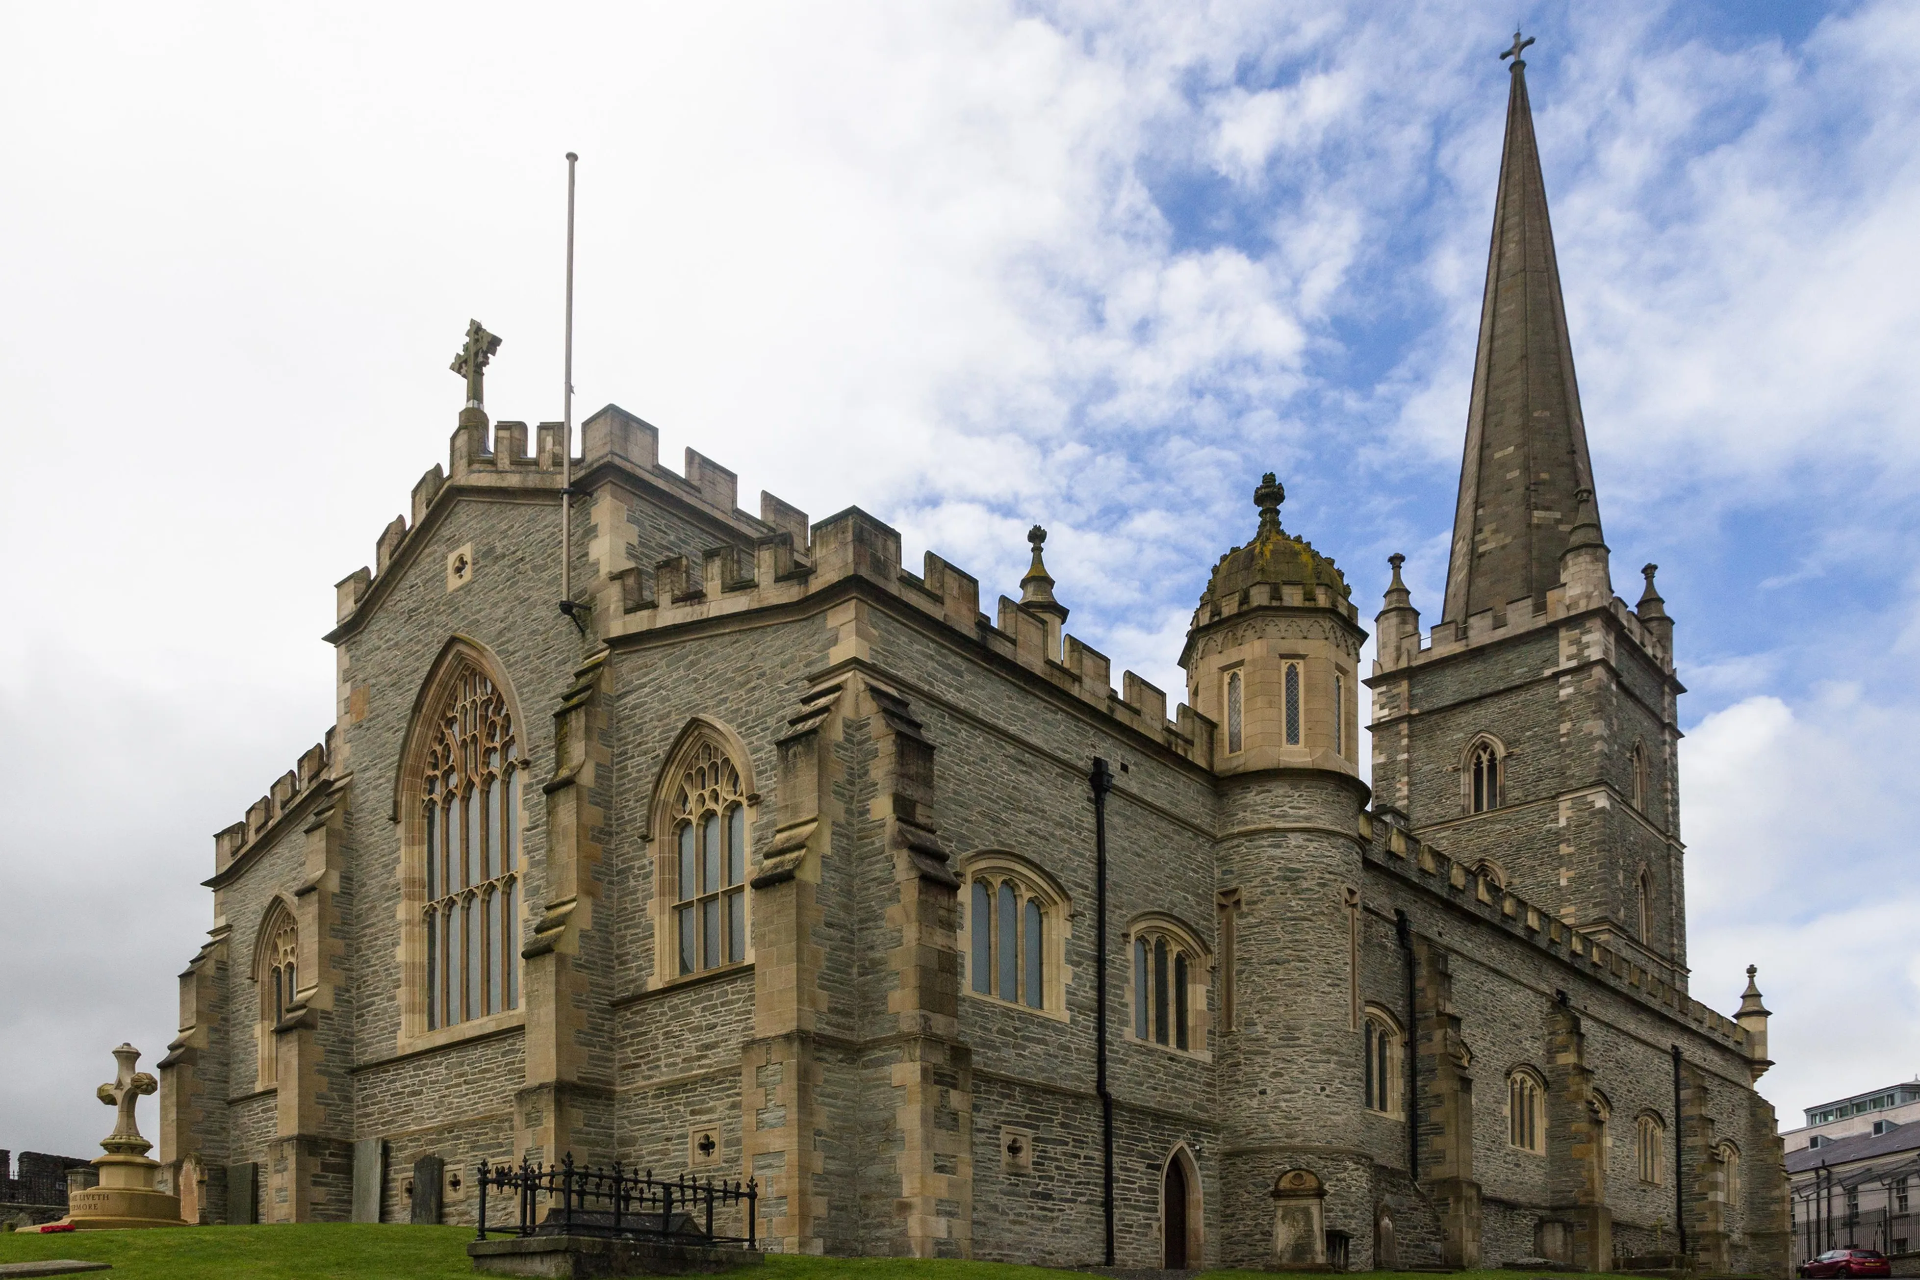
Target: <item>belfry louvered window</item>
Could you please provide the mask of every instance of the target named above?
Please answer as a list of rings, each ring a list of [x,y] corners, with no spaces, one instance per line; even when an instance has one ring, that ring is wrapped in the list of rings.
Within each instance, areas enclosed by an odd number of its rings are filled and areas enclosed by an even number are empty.
[[[425,838],[427,1026],[438,1029],[518,1007],[520,950],[520,813],[524,767],[505,698],[482,672],[468,667],[455,679],[429,753],[424,777]]]
[[[688,759],[680,779],[674,808],[673,847],[673,927],[679,976],[743,962],[747,951],[746,875],[747,855],[745,802],[738,769],[717,745],[703,741]]]
[[[1470,813],[1479,813],[1491,810],[1500,806],[1502,762],[1497,748],[1491,742],[1481,741],[1470,750],[1468,766],[1469,776],[1468,799]]]

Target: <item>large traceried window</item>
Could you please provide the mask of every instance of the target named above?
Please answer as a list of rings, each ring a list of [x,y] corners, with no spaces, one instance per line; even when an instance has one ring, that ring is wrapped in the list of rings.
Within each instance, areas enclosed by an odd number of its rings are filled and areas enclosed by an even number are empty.
[[[1498,746],[1491,741],[1481,740],[1473,745],[1468,754],[1466,795],[1468,812],[1474,814],[1490,811],[1501,805],[1503,777],[1503,758]]]
[[[746,799],[738,767],[717,743],[704,739],[687,754],[673,793],[669,899],[672,903],[672,930],[676,959],[674,971],[681,977],[745,962],[748,949]]]
[[[1171,918],[1156,913],[1136,921],[1129,931],[1132,939],[1131,989],[1132,993],[1132,1038],[1185,1052],[1204,1051],[1210,962],[1188,929],[1174,924]]]
[[[432,733],[419,797],[424,809],[425,874],[426,1026],[436,1030],[519,1007],[521,887],[519,871],[524,764],[505,697],[485,674],[469,665],[457,672]]]
[[[1529,1068],[1516,1068],[1509,1077],[1509,1146],[1537,1154],[1545,1152],[1545,1089],[1542,1079]]]
[[[293,917],[280,902],[274,902],[263,922],[255,958],[255,971],[260,997],[258,1083],[262,1089],[277,1082],[277,1044],[275,1029],[293,1005],[297,984],[298,935]]]
[[[1664,1180],[1665,1125],[1657,1115],[1647,1113],[1640,1116],[1637,1123],[1637,1160],[1639,1181],[1651,1185],[1661,1185]]]
[[[1402,1065],[1404,1051],[1400,1028],[1396,1020],[1384,1010],[1369,1005],[1363,1018],[1364,1082],[1365,1105],[1372,1112],[1399,1117],[1403,1111]]]
[[[1016,856],[1002,851],[986,851],[968,856],[964,924],[968,973],[967,986],[969,993],[1064,1017],[1064,942],[1066,898],[1051,878]]]

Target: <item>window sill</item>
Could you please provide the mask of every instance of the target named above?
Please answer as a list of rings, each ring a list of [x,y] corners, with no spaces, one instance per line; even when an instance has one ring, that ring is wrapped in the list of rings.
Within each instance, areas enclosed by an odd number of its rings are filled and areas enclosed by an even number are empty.
[[[619,1008],[679,991],[752,973],[755,967],[754,959],[750,957],[743,961],[691,974],[681,975],[657,982],[643,990],[614,998],[608,1002],[610,1008]]]
[[[1145,1039],[1129,1034],[1125,1037],[1126,1042],[1169,1055],[1179,1060],[1189,1062],[1199,1062],[1211,1064],[1212,1060],[1210,1051],[1203,1049],[1182,1049],[1172,1045],[1162,1045],[1157,1040]]]
[[[990,1006],[1017,1011],[1028,1015],[1042,1017],[1064,1023],[1070,1022],[1069,1015],[1063,1011],[1058,1012],[1049,1008],[1037,1008],[1021,1002],[1009,1001],[997,996],[976,991],[969,988],[966,992],[967,996]]]
[[[1370,1116],[1396,1122],[1404,1122],[1405,1118],[1403,1114],[1382,1111],[1370,1107],[1365,1109],[1365,1113]]]
[[[405,1055],[440,1048],[493,1034],[505,1030],[524,1027],[526,1015],[524,1007],[518,1008],[445,1027],[413,1034],[402,1034],[396,1047],[396,1054]]]

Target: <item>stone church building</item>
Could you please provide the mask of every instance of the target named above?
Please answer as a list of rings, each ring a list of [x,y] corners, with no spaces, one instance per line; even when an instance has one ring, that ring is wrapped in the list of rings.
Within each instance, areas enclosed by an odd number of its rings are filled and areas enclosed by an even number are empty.
[[[1020,594],[983,613],[978,580],[932,553],[908,569],[896,531],[856,507],[819,521],[765,492],[754,515],[738,507],[734,473],[690,449],[681,474],[660,464],[654,427],[611,405],[584,422],[579,457],[564,460],[561,425],[488,420],[481,374],[498,341],[475,324],[457,366],[469,385],[446,469],[428,470],[364,567],[338,583],[336,722],[214,846],[214,928],[181,977],[180,1032],[162,1063],[162,1160],[201,1221],[409,1220],[437,1156],[444,1219],[472,1223],[479,1160],[559,1159],[758,1180],[760,1235],[778,1250],[1125,1265],[1481,1266],[1537,1255],[1595,1269],[1684,1246],[1707,1272],[1783,1273],[1788,1220],[1774,1112],[1752,1087],[1767,1065],[1766,1011],[1754,986],[1731,1018],[1690,998],[1679,824],[1674,630],[1648,568],[1637,606],[1616,598],[1596,502],[1523,70],[1516,56],[1446,594],[1427,630],[1393,559],[1369,672],[1358,661],[1366,634],[1343,571],[1284,522],[1273,476],[1254,487],[1246,540],[1213,566],[1182,652],[1184,706],[1068,634],[1037,530]]]

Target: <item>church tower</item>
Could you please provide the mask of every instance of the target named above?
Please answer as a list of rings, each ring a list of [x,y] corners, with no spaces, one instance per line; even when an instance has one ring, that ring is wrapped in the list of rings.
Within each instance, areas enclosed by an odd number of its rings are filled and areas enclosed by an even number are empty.
[[[1425,638],[1397,557],[1377,624],[1378,654],[1372,678],[1375,795],[1418,835],[1471,867],[1484,861],[1509,888],[1685,987],[1686,957],[1676,766],[1678,681],[1672,663],[1671,627],[1648,565],[1637,611],[1613,595],[1520,48],[1517,40],[1510,72],[1510,94],[1447,582],[1440,621]]]

